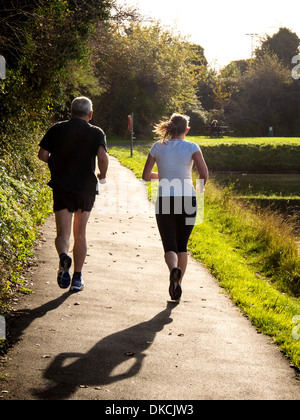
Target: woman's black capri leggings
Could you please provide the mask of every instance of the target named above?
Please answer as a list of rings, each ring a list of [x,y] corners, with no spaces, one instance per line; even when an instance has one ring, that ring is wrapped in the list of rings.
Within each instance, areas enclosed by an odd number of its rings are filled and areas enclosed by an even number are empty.
[[[179,253],[187,252],[187,245],[196,221],[197,211],[197,201],[196,197],[184,196],[186,197],[159,197],[156,204],[156,218],[165,253],[172,251],[178,254]]]

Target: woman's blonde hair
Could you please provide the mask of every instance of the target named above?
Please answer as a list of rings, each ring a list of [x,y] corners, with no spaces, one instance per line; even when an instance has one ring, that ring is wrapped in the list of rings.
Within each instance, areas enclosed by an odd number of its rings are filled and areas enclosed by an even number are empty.
[[[175,139],[179,136],[186,133],[187,129],[190,129],[189,125],[190,119],[188,116],[176,113],[174,113],[170,119],[163,120],[158,124],[154,128],[154,132],[160,136],[160,142],[164,142],[170,139]]]

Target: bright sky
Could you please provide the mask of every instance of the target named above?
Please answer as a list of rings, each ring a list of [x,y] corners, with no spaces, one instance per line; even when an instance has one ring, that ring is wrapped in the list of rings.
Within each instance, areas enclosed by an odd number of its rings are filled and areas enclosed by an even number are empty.
[[[174,28],[184,35],[189,35],[191,41],[204,47],[206,59],[214,66],[223,66],[234,60],[250,58],[251,54],[251,37],[245,34],[258,34],[259,36],[254,38],[255,42],[259,42],[259,38],[266,34],[272,35],[277,32],[280,27],[287,27],[300,36],[300,0],[173,0],[127,0],[127,4],[137,6],[142,15],[147,15],[159,20],[168,27]]]

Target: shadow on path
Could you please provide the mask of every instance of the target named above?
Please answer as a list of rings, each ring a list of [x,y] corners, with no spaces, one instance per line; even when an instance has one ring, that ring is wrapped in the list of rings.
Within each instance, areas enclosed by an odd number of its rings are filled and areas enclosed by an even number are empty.
[[[57,298],[42,305],[36,308],[32,309],[25,309],[19,310],[14,312],[11,322],[10,329],[10,334],[9,339],[12,344],[17,341],[21,339],[24,332],[36,319],[44,317],[48,312],[56,310],[60,306],[71,296],[71,293],[67,292]]]
[[[132,377],[138,374],[142,366],[143,361],[146,356],[144,352],[150,347],[159,331],[163,330],[164,326],[172,322],[170,316],[173,308],[177,307],[176,303],[169,302],[166,308],[152,319],[106,337],[101,340],[85,354],[71,353],[63,353],[58,355],[45,371],[44,377],[53,383],[49,387],[41,391],[34,389],[32,391],[33,395],[39,399],[52,400],[67,400],[74,394],[80,385],[84,385],[90,387],[94,387],[106,385]],[[131,362],[125,371],[121,370],[120,366],[131,358]],[[112,374],[117,367],[121,373]]]

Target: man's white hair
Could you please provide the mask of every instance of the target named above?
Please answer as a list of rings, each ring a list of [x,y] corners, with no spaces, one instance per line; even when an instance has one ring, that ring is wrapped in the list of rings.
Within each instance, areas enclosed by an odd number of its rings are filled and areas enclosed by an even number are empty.
[[[92,102],[89,98],[85,97],[78,97],[73,100],[71,107],[71,112],[73,117],[88,117],[93,110],[93,106]]]

